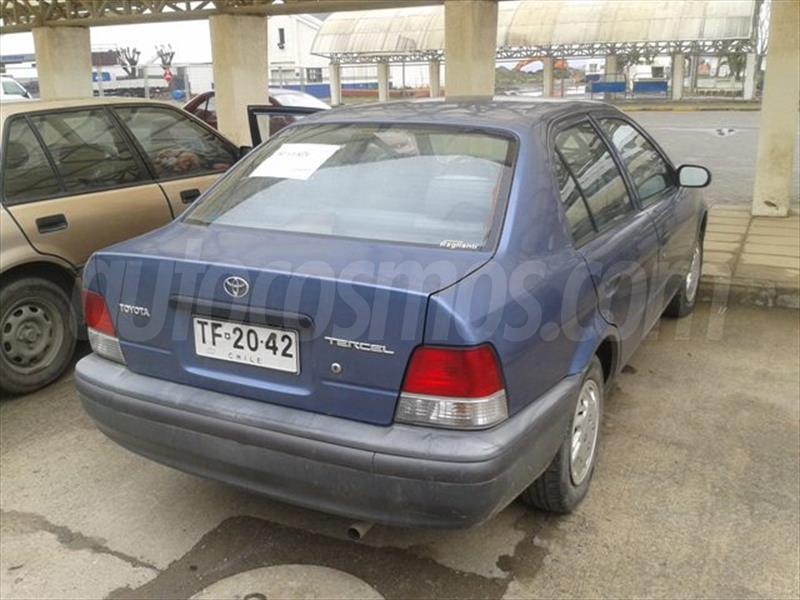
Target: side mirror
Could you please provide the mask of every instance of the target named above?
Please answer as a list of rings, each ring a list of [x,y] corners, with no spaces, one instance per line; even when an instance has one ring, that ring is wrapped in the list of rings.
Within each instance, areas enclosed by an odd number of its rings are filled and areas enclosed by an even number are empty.
[[[678,168],[677,173],[678,183],[681,187],[694,188],[700,188],[707,187],[711,182],[711,173],[704,167],[696,165],[683,165]]]
[[[238,150],[239,152],[239,157],[240,159],[247,155],[252,149],[252,146],[248,146],[244,145],[243,146],[239,146]]]

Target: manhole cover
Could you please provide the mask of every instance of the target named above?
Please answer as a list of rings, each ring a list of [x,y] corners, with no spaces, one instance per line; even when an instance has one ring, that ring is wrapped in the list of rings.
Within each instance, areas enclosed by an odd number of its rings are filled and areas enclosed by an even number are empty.
[[[382,596],[364,581],[352,575],[336,569],[312,565],[280,565],[255,569],[237,574],[214,583],[192,597],[192,600],[295,600],[317,598],[351,600],[383,600]]]

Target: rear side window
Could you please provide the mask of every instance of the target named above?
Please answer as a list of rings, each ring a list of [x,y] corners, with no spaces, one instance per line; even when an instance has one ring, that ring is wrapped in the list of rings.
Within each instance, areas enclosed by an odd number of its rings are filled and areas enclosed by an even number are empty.
[[[471,128],[392,125],[386,124],[323,124],[292,127],[254,151],[186,215],[189,223],[217,224],[338,237],[431,245],[453,249],[480,250],[491,244],[497,232],[509,189],[516,144],[510,137]]]
[[[556,138],[556,146],[571,173],[575,178],[583,194],[595,224],[600,230],[633,210],[623,178],[613,159],[608,147],[591,124],[586,122],[561,131]]]
[[[601,126],[608,136],[617,150],[625,165],[637,190],[640,199],[645,206],[660,198],[660,193],[673,186],[672,172],[670,167],[649,141],[632,126],[621,119],[600,119]]]
[[[41,136],[55,164],[67,193],[76,194],[115,187],[131,185],[148,178],[121,132],[105,109],[85,110],[32,115],[30,120]]]
[[[118,107],[114,109],[141,146],[154,168],[159,179],[189,177],[226,171],[237,159],[234,150],[214,134],[176,110],[157,107]]]
[[[59,194],[61,190],[58,180],[42,148],[26,120],[18,117],[10,121],[7,140],[3,153],[2,178],[4,200],[9,204],[25,202]]]
[[[595,230],[584,200],[574,179],[559,156],[556,156],[556,172],[560,195],[572,238],[575,244],[579,245],[594,235]]]

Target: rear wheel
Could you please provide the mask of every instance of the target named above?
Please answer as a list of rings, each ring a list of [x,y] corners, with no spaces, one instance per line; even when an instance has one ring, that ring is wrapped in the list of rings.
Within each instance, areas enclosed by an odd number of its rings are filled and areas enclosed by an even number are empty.
[[[0,292],[0,390],[8,393],[19,394],[33,391],[48,384],[60,375],[70,363],[76,343],[76,320],[73,306],[65,292],[57,285],[42,278],[22,278],[3,286]]]
[[[601,420],[602,419],[605,384],[601,362],[594,356],[581,384],[569,431],[555,457],[545,472],[521,494],[521,498],[524,503],[534,508],[559,513],[569,513],[580,503],[587,493],[596,462]]]
[[[692,312],[696,303],[698,290],[702,271],[703,255],[702,238],[698,238],[695,244],[689,269],[683,280],[681,287],[675,295],[664,311],[665,316],[677,318],[686,316]]]

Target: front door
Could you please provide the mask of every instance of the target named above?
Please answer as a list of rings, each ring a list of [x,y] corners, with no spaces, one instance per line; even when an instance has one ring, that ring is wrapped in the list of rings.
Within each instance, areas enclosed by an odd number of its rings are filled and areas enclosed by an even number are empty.
[[[621,360],[625,362],[646,333],[652,286],[657,277],[659,240],[654,226],[649,216],[637,210],[618,165],[600,133],[590,121],[583,120],[564,128],[556,134],[555,147],[575,181],[591,217],[595,235],[578,248],[587,263],[596,287],[600,312],[606,320],[617,327],[621,338]]]
[[[229,168],[237,161],[239,152],[235,146],[209,127],[182,111],[167,106],[151,105],[120,105],[112,109],[127,129],[146,158],[152,172],[168,199],[175,217],[191,204]]]
[[[672,297],[680,285],[687,266],[686,257],[691,255],[691,247],[687,247],[682,225],[684,220],[681,201],[686,191],[677,186],[673,167],[652,141],[632,123],[618,115],[599,117],[597,122],[609,141],[616,149],[628,174],[631,185],[642,209],[651,219],[658,233],[660,244],[659,269],[654,289],[654,320],[660,316],[660,310]]]
[[[298,120],[324,109],[309,107],[280,107],[264,105],[250,105],[248,109],[248,117],[252,141],[254,147],[277,133],[282,129]]]

